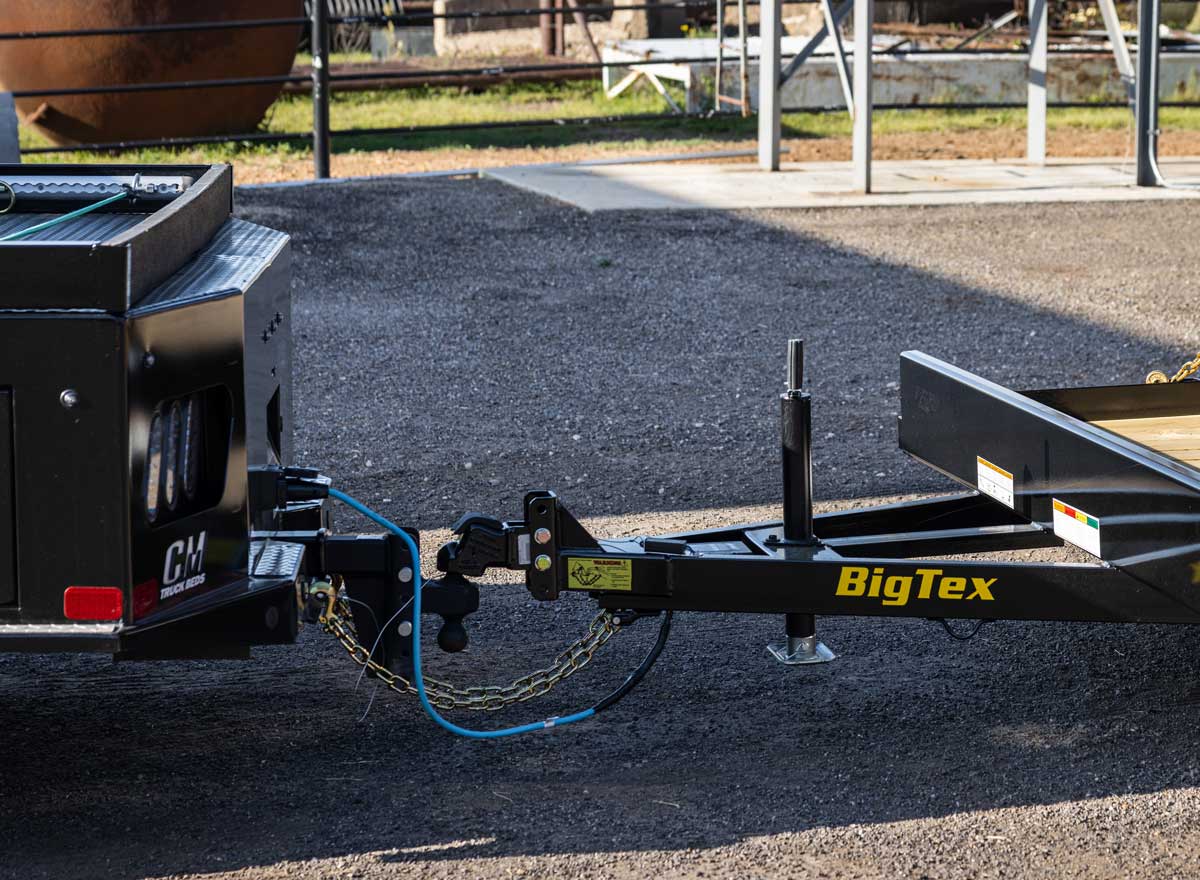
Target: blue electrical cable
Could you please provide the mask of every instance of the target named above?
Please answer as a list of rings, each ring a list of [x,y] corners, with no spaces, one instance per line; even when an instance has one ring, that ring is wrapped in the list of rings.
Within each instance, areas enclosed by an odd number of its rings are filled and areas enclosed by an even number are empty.
[[[413,682],[423,709],[432,720],[450,732],[473,739],[494,739],[561,726],[589,718],[596,714],[596,708],[591,708],[569,715],[528,724],[488,731],[465,728],[451,722],[441,716],[429,700],[424,686],[421,659],[420,623],[421,617],[421,598],[424,582],[421,574],[418,548],[412,538],[401,528],[350,496],[334,488],[329,489],[330,496],[342,502],[377,524],[397,535],[405,542],[412,560],[414,591],[413,600],[412,643]]]
[[[122,192],[49,220],[0,236],[0,242],[7,242],[19,240],[34,234],[88,214],[92,212],[126,198],[130,193]],[[12,190],[6,183],[5,187],[12,193]]]

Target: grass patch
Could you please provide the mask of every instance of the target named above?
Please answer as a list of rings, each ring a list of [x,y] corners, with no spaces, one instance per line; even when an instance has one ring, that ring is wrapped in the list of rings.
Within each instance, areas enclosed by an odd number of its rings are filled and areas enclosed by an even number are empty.
[[[728,140],[753,139],[757,120],[733,117],[600,123],[588,126],[560,124],[574,118],[664,113],[662,98],[648,88],[633,88],[615,100],[606,99],[599,81],[539,84],[507,84],[476,91],[453,88],[425,88],[396,91],[343,92],[331,104],[331,119],[334,129],[437,126],[519,120],[546,120],[546,126],[502,129],[446,131],[334,138],[334,151],[340,153],[389,149],[424,151],[516,147],[552,147],[579,144],[594,144],[598,151],[631,150],[666,142],[683,147]],[[264,144],[235,142],[176,149],[153,148],[113,153],[36,154],[25,157],[29,163],[53,161],[206,162],[273,157],[279,161],[311,155],[306,142]],[[876,112],[875,135],[906,133],[947,133],[986,129],[1022,129],[1025,125],[1024,109],[978,110],[925,109]],[[1128,109],[1099,107],[1050,110],[1047,121],[1051,129],[1127,130],[1131,122]],[[852,128],[845,112],[784,114],[783,135],[789,138],[849,138]],[[305,95],[286,95],[274,104],[259,129],[268,132],[305,132],[311,125],[312,101]],[[1200,108],[1162,108],[1161,123],[1165,131],[1200,130]],[[49,146],[49,142],[30,128],[21,127],[21,144],[27,148]]]

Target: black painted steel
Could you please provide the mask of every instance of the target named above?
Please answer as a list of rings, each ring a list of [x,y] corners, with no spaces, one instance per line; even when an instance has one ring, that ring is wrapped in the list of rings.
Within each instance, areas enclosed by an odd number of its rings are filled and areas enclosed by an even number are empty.
[[[489,564],[484,547],[457,548],[478,572],[490,566],[527,570],[527,585],[538,598],[552,598],[560,591],[584,591],[610,610],[785,613],[789,635],[812,635],[815,614],[943,618],[1200,623],[1200,600],[1194,585],[1200,572],[1200,470],[1092,424],[1089,419],[1200,415],[1200,384],[1070,389],[1018,393],[920,353],[902,355],[900,440],[903,450],[973,489],[980,488],[980,458],[1012,474],[1011,507],[1003,490],[987,484],[994,497],[976,492],[814,517],[811,522],[812,543],[787,540],[796,518],[651,538],[594,540],[551,492],[527,495],[526,521],[498,524],[489,544],[504,548],[530,530],[530,501],[551,505],[539,523],[557,533],[553,561],[535,575],[511,554],[494,553]],[[1098,517],[1099,556],[1091,563],[1014,562],[1001,558],[961,560],[947,556],[1063,546],[1051,506],[1053,500]],[[785,498],[805,498],[785,467]],[[803,464],[804,445],[793,443],[789,454]],[[785,415],[785,435],[804,419]],[[453,554],[441,554],[438,565],[453,570]],[[557,590],[544,583],[553,572]],[[459,540],[471,542],[470,529]]]
[[[101,242],[55,242],[21,241],[0,243],[0,273],[7,281],[0,289],[0,308],[22,308],[97,309],[114,313],[126,311],[182,267],[192,256],[209,242],[232,213],[232,174],[229,166],[141,166],[37,165],[36,174],[61,181],[107,175],[123,178],[135,173],[178,175],[190,180],[184,193],[164,203],[158,198],[126,198],[103,211],[142,215],[138,223]],[[53,216],[95,202],[93,195],[83,194],[54,200],[31,200],[29,210]],[[0,165],[0,180],[17,179],[36,173],[28,165]]]
[[[1122,407],[1124,416],[1200,413],[1200,383],[1018,393],[918,352],[902,354],[900,442],[905,451],[968,486],[977,485],[978,455],[1013,474],[1015,514],[1048,528],[1054,519],[1052,502],[1055,498],[1100,520],[1100,558],[1187,604],[1198,604],[1193,564],[1200,561],[1200,470],[1089,423],[1086,418],[1107,417]],[[1062,409],[1045,404],[1043,400],[1055,401]]]
[[[0,245],[0,269],[7,277],[0,299],[0,330],[6,343],[0,358],[0,474],[0,555],[17,577],[0,574],[0,650],[104,650],[124,656],[226,656],[251,644],[294,636],[276,592],[288,592],[295,609],[293,579],[252,574],[247,462],[288,463],[290,429],[290,342],[282,330],[290,317],[290,275],[286,235],[233,219],[229,167],[136,168],[129,166],[1,167],[0,178],[37,174],[62,193],[51,199],[31,199],[27,210],[56,214],[95,200],[89,189],[136,175],[174,175],[187,183],[175,198],[126,198],[127,210],[143,212],[139,220],[102,241],[13,242]],[[74,623],[65,619],[64,592],[69,586],[118,587],[124,596],[121,620]],[[212,617],[214,652],[186,646],[191,638],[142,638],[143,634],[244,602],[246,628],[230,627],[228,616]],[[185,436],[197,463],[185,485],[181,460]],[[191,432],[184,434],[183,413],[195,417]]]
[[[313,110],[313,130],[314,176],[319,179],[329,178],[330,174],[330,76],[329,65],[330,51],[329,14],[326,0],[312,0],[310,37],[313,57],[311,75]]]

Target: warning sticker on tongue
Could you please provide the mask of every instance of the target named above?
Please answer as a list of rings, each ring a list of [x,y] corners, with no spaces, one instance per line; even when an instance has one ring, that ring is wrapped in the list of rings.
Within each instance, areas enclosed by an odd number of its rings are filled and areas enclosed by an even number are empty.
[[[985,459],[981,456],[977,456],[977,485],[980,492],[999,501],[1010,508],[1014,508],[1014,479],[1012,473]]]
[[[566,558],[568,589],[604,591],[632,591],[632,562],[626,559]]]

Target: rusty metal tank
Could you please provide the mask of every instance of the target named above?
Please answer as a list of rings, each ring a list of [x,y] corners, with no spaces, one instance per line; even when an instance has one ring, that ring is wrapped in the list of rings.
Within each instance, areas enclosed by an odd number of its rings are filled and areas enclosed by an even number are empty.
[[[301,28],[299,24],[262,28],[109,36],[0,41],[0,91],[24,90],[283,75],[292,67]],[[279,83],[249,86],[18,99],[17,105],[23,119],[60,145],[246,132],[253,131],[281,90]],[[18,0],[0,1],[0,32],[61,31],[172,23],[302,17],[303,0]]]

